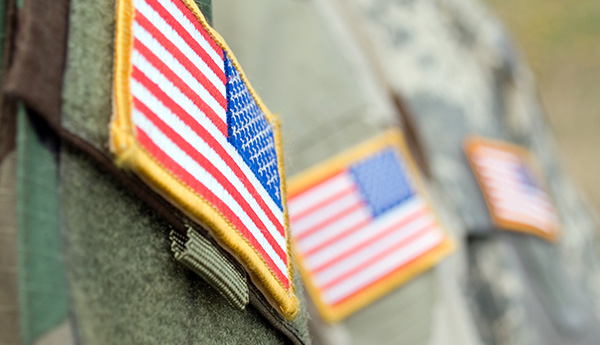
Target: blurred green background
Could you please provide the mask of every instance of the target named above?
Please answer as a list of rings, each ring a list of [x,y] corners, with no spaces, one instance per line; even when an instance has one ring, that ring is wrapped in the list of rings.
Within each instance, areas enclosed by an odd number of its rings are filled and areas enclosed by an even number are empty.
[[[541,98],[549,117],[550,122],[562,151],[563,159],[567,167],[587,193],[590,199],[600,211],[600,1],[584,0],[575,1],[571,0],[487,0],[501,18],[518,45],[521,53],[532,69],[537,79]]]

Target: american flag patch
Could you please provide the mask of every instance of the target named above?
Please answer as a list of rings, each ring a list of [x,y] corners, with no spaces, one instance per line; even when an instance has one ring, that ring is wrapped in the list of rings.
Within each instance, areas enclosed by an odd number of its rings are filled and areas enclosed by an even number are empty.
[[[116,111],[111,126],[111,147],[117,157],[117,162],[134,170],[155,190],[195,220],[206,226],[220,243],[240,260],[263,291],[267,291],[266,297],[287,317],[292,317],[299,308],[292,281],[281,149],[277,121],[255,94],[234,57],[221,38],[208,24],[192,0],[120,0],[118,4],[115,80],[115,97]]]
[[[533,233],[549,240],[556,240],[559,230],[558,218],[552,202],[535,167],[532,156],[524,149],[516,145],[477,137],[468,139],[465,145],[466,154],[488,205],[492,220],[497,227],[505,229]]]
[[[431,267],[451,251],[451,242],[442,228],[423,193],[417,172],[404,145],[400,133],[394,130],[328,161],[293,179],[289,186],[289,199],[290,225],[296,253],[310,293],[323,318],[330,321],[339,320],[369,303],[419,273]]]

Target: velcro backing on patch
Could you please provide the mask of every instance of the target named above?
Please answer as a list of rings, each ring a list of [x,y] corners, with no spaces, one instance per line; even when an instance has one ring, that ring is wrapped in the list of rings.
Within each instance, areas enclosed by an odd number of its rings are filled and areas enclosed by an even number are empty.
[[[453,245],[441,226],[424,193],[421,181],[399,131],[393,130],[377,138],[358,146],[307,171],[294,178],[289,185],[289,196],[290,224],[296,254],[310,294],[324,319],[330,321],[339,320],[358,310],[404,282],[434,265],[451,251]]]
[[[504,142],[476,137],[470,137],[465,142],[465,152],[484,196],[493,222],[498,228],[531,233],[551,241],[555,241],[559,233],[559,224],[557,215],[552,201],[546,190],[543,180],[530,153],[520,146]]]
[[[115,75],[115,112],[111,124],[111,149],[115,154],[117,163],[136,172],[148,185],[193,219],[209,229],[217,241],[241,262],[269,301],[287,318],[292,318],[298,312],[298,302],[293,287],[281,147],[277,121],[255,94],[230,50],[219,35],[210,27],[192,0],[119,0],[118,5]]]

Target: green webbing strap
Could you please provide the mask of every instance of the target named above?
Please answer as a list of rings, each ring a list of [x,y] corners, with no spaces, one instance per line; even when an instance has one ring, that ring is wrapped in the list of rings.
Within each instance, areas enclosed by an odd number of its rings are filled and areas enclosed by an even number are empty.
[[[23,105],[19,103],[17,117],[17,213],[18,237],[19,294],[21,317],[21,333],[23,344],[31,344],[40,336],[65,321],[68,315],[68,298],[59,218],[57,176],[57,164],[55,155],[35,130],[34,126]]]
[[[188,231],[185,236],[175,231],[171,231],[170,238],[172,242],[171,248],[176,259],[200,276],[219,292],[227,301],[235,307],[243,310],[249,302],[249,290],[245,276],[221,253],[217,250],[213,244],[191,227],[188,227]]]

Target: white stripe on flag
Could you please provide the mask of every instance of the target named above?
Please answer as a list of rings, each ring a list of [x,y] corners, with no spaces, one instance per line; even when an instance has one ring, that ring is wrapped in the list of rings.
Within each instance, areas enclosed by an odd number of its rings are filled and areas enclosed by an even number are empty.
[[[357,225],[371,218],[371,212],[365,207],[361,207],[353,212],[326,226],[298,241],[297,244],[300,249],[304,252],[308,252],[314,249],[332,239],[343,234],[352,229]]]
[[[166,49],[147,31],[135,21],[133,25],[134,37],[139,41],[163,61],[187,85],[214,111],[224,123],[227,123],[226,114],[226,110],[190,72]],[[166,29],[170,28],[162,19],[158,14],[156,14],[157,20],[152,24],[163,33],[170,32],[173,36],[181,38],[173,31]],[[216,83],[211,80],[215,87],[224,85],[218,78]],[[206,64],[202,63],[199,67],[201,69],[207,69],[213,72]],[[133,51],[137,53],[139,56],[139,52]],[[196,64],[198,62],[191,61]]]
[[[353,179],[347,174],[343,173],[330,179],[311,189],[288,200],[288,206],[290,215],[298,215],[303,213],[310,208],[347,189],[353,188],[354,184]],[[294,228],[295,235],[299,235],[303,232]]]
[[[263,210],[258,204],[244,185],[237,177],[231,169],[214,150],[210,145],[205,142],[190,128],[166,107],[160,107],[159,102],[151,93],[135,80],[131,80],[131,84],[132,94],[139,99],[145,100],[147,106],[156,114],[160,114],[161,120],[176,132],[197,151],[207,158],[232,184],[241,194],[243,198],[247,201],[251,208],[265,225],[280,247],[286,248],[286,240],[279,232]]]
[[[399,228],[387,235],[382,237],[370,245],[355,252],[321,271],[315,275],[315,280],[319,286],[325,285],[345,275],[376,256],[381,253],[399,244],[406,239],[422,230],[428,226],[435,224],[434,219],[430,216],[425,216],[412,221],[408,225]],[[405,250],[404,245],[401,250]]]
[[[139,111],[134,110],[132,116],[133,122],[140,130],[144,131],[155,144],[180,166],[193,176],[198,181],[209,188],[220,199],[237,215],[265,251],[271,258],[282,273],[287,277],[287,267],[268,242],[261,232],[252,221],[239,204],[210,173],[205,170],[174,143],[158,128]],[[132,91],[135,83],[132,79]]]
[[[334,217],[355,206],[361,202],[360,196],[356,193],[351,193],[322,207],[294,222],[294,230],[297,234],[301,234]]]
[[[170,98],[174,101],[215,139],[219,142],[226,152],[233,160],[252,185],[257,191],[259,195],[265,202],[277,220],[283,224],[283,213],[278,207],[236,150],[227,140],[213,122],[209,120],[203,112],[169,80],[157,69],[138,53],[134,51],[132,54],[132,63],[153,82],[161,87],[162,91]],[[141,98],[148,107],[156,114],[161,115],[166,112],[170,112],[156,97],[152,96],[151,101],[146,98]],[[149,91],[144,88],[147,93],[151,95]],[[147,97],[146,92],[143,97]],[[144,86],[137,84],[142,88]]]
[[[477,172],[481,175],[481,180],[489,197],[491,211],[502,219],[519,223],[537,228],[550,233],[554,228],[557,220],[551,200],[544,191],[523,181],[518,169],[524,168],[522,159],[516,154],[496,149],[479,147],[474,153],[473,158]]]
[[[211,45],[182,12],[170,0],[158,0],[162,7],[168,11],[175,19],[192,37],[209,56],[219,68],[220,70],[224,70],[224,63],[220,54],[215,51]],[[223,82],[217,76],[206,64],[175,31],[167,24],[164,31],[160,31],[172,42],[190,59],[200,70],[217,88],[225,97],[225,90]],[[140,9],[148,4],[143,0],[136,0],[136,8]],[[168,33],[172,36],[167,36]],[[159,19],[164,22],[162,18]],[[139,6],[137,2],[139,1]]]
[[[420,198],[414,198],[375,219],[358,231],[331,244],[305,258],[306,265],[312,269],[320,266],[338,256],[342,251],[347,250],[378,236],[384,231],[400,221],[410,216],[419,210],[423,209],[424,205]]]
[[[529,212],[544,215],[554,215],[552,207],[548,199],[534,195],[524,195],[524,193],[517,193],[513,191],[502,191],[494,189],[495,190],[490,190],[490,195],[494,203],[504,203],[505,207],[510,207],[512,206],[520,208],[524,208]]]
[[[378,261],[354,275],[329,288],[323,292],[324,298],[328,304],[333,304],[347,297],[381,278],[426,252],[442,241],[443,237],[440,231],[431,231],[420,237],[409,245],[401,250],[396,251]]]

